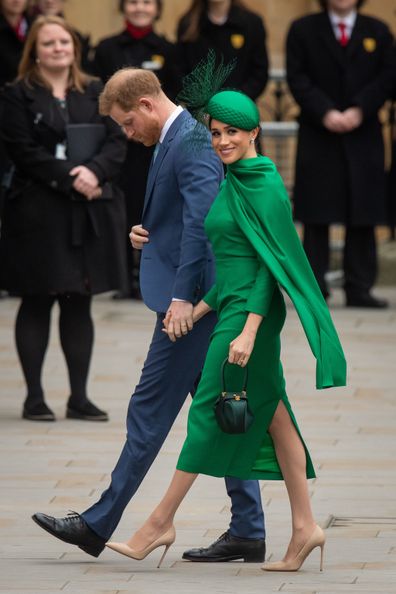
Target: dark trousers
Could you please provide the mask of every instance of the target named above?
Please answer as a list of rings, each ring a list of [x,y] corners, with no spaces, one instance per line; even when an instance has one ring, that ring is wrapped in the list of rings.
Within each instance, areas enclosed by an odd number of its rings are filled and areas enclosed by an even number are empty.
[[[375,283],[377,272],[377,259],[375,235],[375,228],[371,226],[362,227],[345,226],[345,241],[343,257],[344,281],[344,289],[347,296],[352,297],[358,297],[368,293]],[[318,283],[324,295],[329,295],[325,279],[325,274],[329,269],[329,225],[304,225],[304,248]]]
[[[194,391],[194,385],[203,365],[211,333],[216,321],[215,313],[209,313],[198,322],[191,333],[173,343],[162,330],[164,314],[158,314],[156,326],[140,380],[130,401],[127,417],[127,439],[119,459],[112,473],[110,486],[102,493],[100,500],[83,513],[83,517],[92,530],[105,539],[109,539],[121,519],[122,513],[141,483],[157,455],[175,420],[188,394]],[[232,515],[230,531],[233,535],[248,538],[264,538],[264,518],[258,481],[244,481],[233,478],[226,478],[226,487],[232,502]]]

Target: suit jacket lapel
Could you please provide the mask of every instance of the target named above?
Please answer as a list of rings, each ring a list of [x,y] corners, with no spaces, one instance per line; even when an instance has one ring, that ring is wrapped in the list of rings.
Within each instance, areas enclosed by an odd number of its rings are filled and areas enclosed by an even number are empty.
[[[351,37],[347,45],[346,49],[346,53],[349,58],[357,49],[358,49],[362,42],[364,35],[364,26],[361,18],[359,14],[358,14],[353,28]]]
[[[154,163],[151,164],[148,175],[145,197],[144,203],[143,216],[144,216],[150,201],[153,191],[156,179],[169,149],[173,140],[186,118],[188,117],[187,112],[183,111],[172,124],[166,135],[164,140],[161,145]]]

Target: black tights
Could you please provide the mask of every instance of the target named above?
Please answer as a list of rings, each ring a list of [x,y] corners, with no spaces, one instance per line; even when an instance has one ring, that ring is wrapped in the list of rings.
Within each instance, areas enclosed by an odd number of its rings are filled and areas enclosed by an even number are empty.
[[[57,300],[60,308],[59,327],[61,346],[65,357],[69,375],[71,393],[70,398],[70,403],[79,404],[87,399],[86,388],[93,343],[94,333],[93,323],[90,312],[91,297],[77,294],[51,296],[24,296],[17,314],[15,332],[17,350],[27,386],[27,401],[31,404],[45,399],[41,383],[42,367],[49,340],[51,311],[54,304]]]

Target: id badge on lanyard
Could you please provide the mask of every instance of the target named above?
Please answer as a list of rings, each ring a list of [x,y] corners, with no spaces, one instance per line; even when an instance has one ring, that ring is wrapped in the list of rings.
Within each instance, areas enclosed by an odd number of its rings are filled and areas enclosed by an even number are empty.
[[[61,142],[63,143],[58,143],[55,148],[55,158],[59,160],[65,160],[67,159],[66,150],[66,142]]]

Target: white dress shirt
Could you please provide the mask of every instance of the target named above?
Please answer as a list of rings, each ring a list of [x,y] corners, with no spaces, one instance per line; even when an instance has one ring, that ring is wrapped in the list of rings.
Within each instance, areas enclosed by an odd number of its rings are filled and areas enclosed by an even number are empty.
[[[345,33],[349,41],[351,37],[357,16],[357,11],[353,9],[347,16],[341,17],[333,11],[328,12],[329,16],[336,39],[339,41],[341,37],[341,31],[339,27],[339,23],[344,23],[346,27],[345,28]]]

